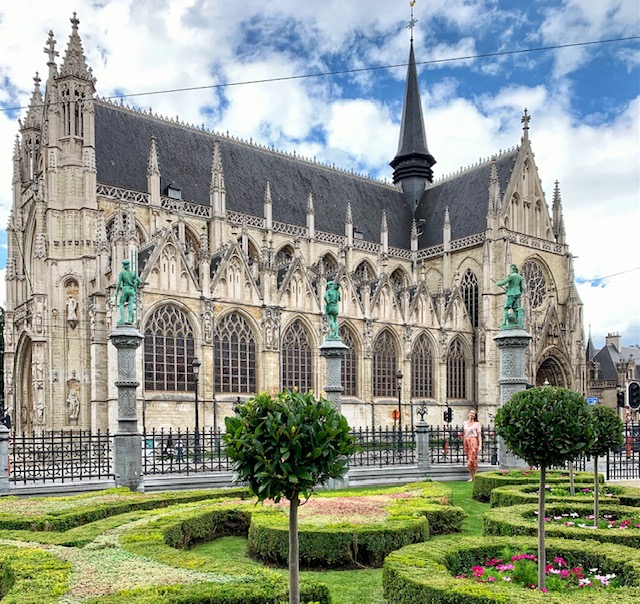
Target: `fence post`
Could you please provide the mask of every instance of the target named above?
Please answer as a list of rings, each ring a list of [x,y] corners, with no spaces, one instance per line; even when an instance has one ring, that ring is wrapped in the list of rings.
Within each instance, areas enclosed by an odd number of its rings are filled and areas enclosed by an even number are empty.
[[[431,469],[431,465],[429,441],[429,428],[427,423],[422,418],[415,424],[416,450],[418,468],[422,471],[427,472]]]
[[[10,431],[4,424],[0,424],[0,495],[9,493],[9,441]]]

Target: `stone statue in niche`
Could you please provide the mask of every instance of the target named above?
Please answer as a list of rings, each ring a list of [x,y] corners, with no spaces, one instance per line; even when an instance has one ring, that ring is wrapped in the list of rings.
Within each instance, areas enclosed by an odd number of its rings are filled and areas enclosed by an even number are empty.
[[[72,388],[67,399],[68,413],[70,420],[77,420],[79,416],[80,408],[80,403],[77,392]]]
[[[77,301],[75,297],[70,294],[67,299],[67,319],[70,321],[77,321],[78,317],[77,316]]]

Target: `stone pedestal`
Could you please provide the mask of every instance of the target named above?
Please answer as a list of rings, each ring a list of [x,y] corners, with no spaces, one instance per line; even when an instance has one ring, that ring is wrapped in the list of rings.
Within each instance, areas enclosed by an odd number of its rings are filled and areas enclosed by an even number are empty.
[[[422,417],[415,425],[416,450],[417,464],[419,469],[425,472],[431,471],[431,461],[429,441],[429,427]]]
[[[515,393],[526,389],[528,382],[526,367],[526,351],[532,338],[528,332],[521,327],[511,328],[500,329],[498,335],[493,338],[500,352],[500,377],[498,381],[500,388],[500,406],[507,402]],[[508,451],[502,438],[498,438],[498,458],[500,466],[504,469],[528,467],[525,461]]]
[[[341,412],[341,396],[344,389],[341,382],[341,372],[342,360],[349,347],[343,343],[341,339],[331,339],[325,338],[323,344],[319,347],[320,353],[326,360],[326,384],[324,388],[326,399],[332,403],[339,412]],[[330,479],[327,484],[327,488],[332,489],[340,489],[349,487],[348,473],[342,477],[337,479]]]
[[[349,348],[343,343],[341,339],[325,339],[323,343],[319,348],[321,355],[326,358],[326,384],[324,388],[326,399],[333,403],[337,410],[341,412],[341,396],[344,389],[341,382],[341,373],[342,359]]]
[[[114,439],[114,454],[115,476],[116,486],[127,486],[132,490],[143,490],[142,467],[142,447],[141,436],[138,432],[137,419],[136,389],[140,385],[136,378],[136,351],[145,337],[131,324],[121,324],[110,335],[111,342],[117,350],[117,379],[115,384],[118,389],[118,406],[117,429]]]

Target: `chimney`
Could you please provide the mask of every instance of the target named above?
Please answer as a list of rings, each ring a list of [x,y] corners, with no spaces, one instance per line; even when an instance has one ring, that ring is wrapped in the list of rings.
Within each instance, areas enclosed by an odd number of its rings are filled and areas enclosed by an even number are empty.
[[[611,345],[615,348],[617,352],[621,352],[621,335],[617,332],[609,333],[606,337],[606,344],[607,346]]]

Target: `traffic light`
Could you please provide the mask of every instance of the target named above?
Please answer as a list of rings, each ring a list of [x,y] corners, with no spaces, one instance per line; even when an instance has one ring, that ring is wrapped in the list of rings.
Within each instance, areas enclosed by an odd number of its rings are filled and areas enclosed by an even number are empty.
[[[443,418],[445,423],[451,423],[453,418],[453,411],[450,407],[446,407],[448,408],[444,411]]]
[[[624,408],[625,406],[625,393],[624,391],[621,391],[617,392],[617,407],[620,408]]]
[[[637,410],[640,409],[640,382],[629,382],[627,389],[627,399],[629,407],[633,410]]]

